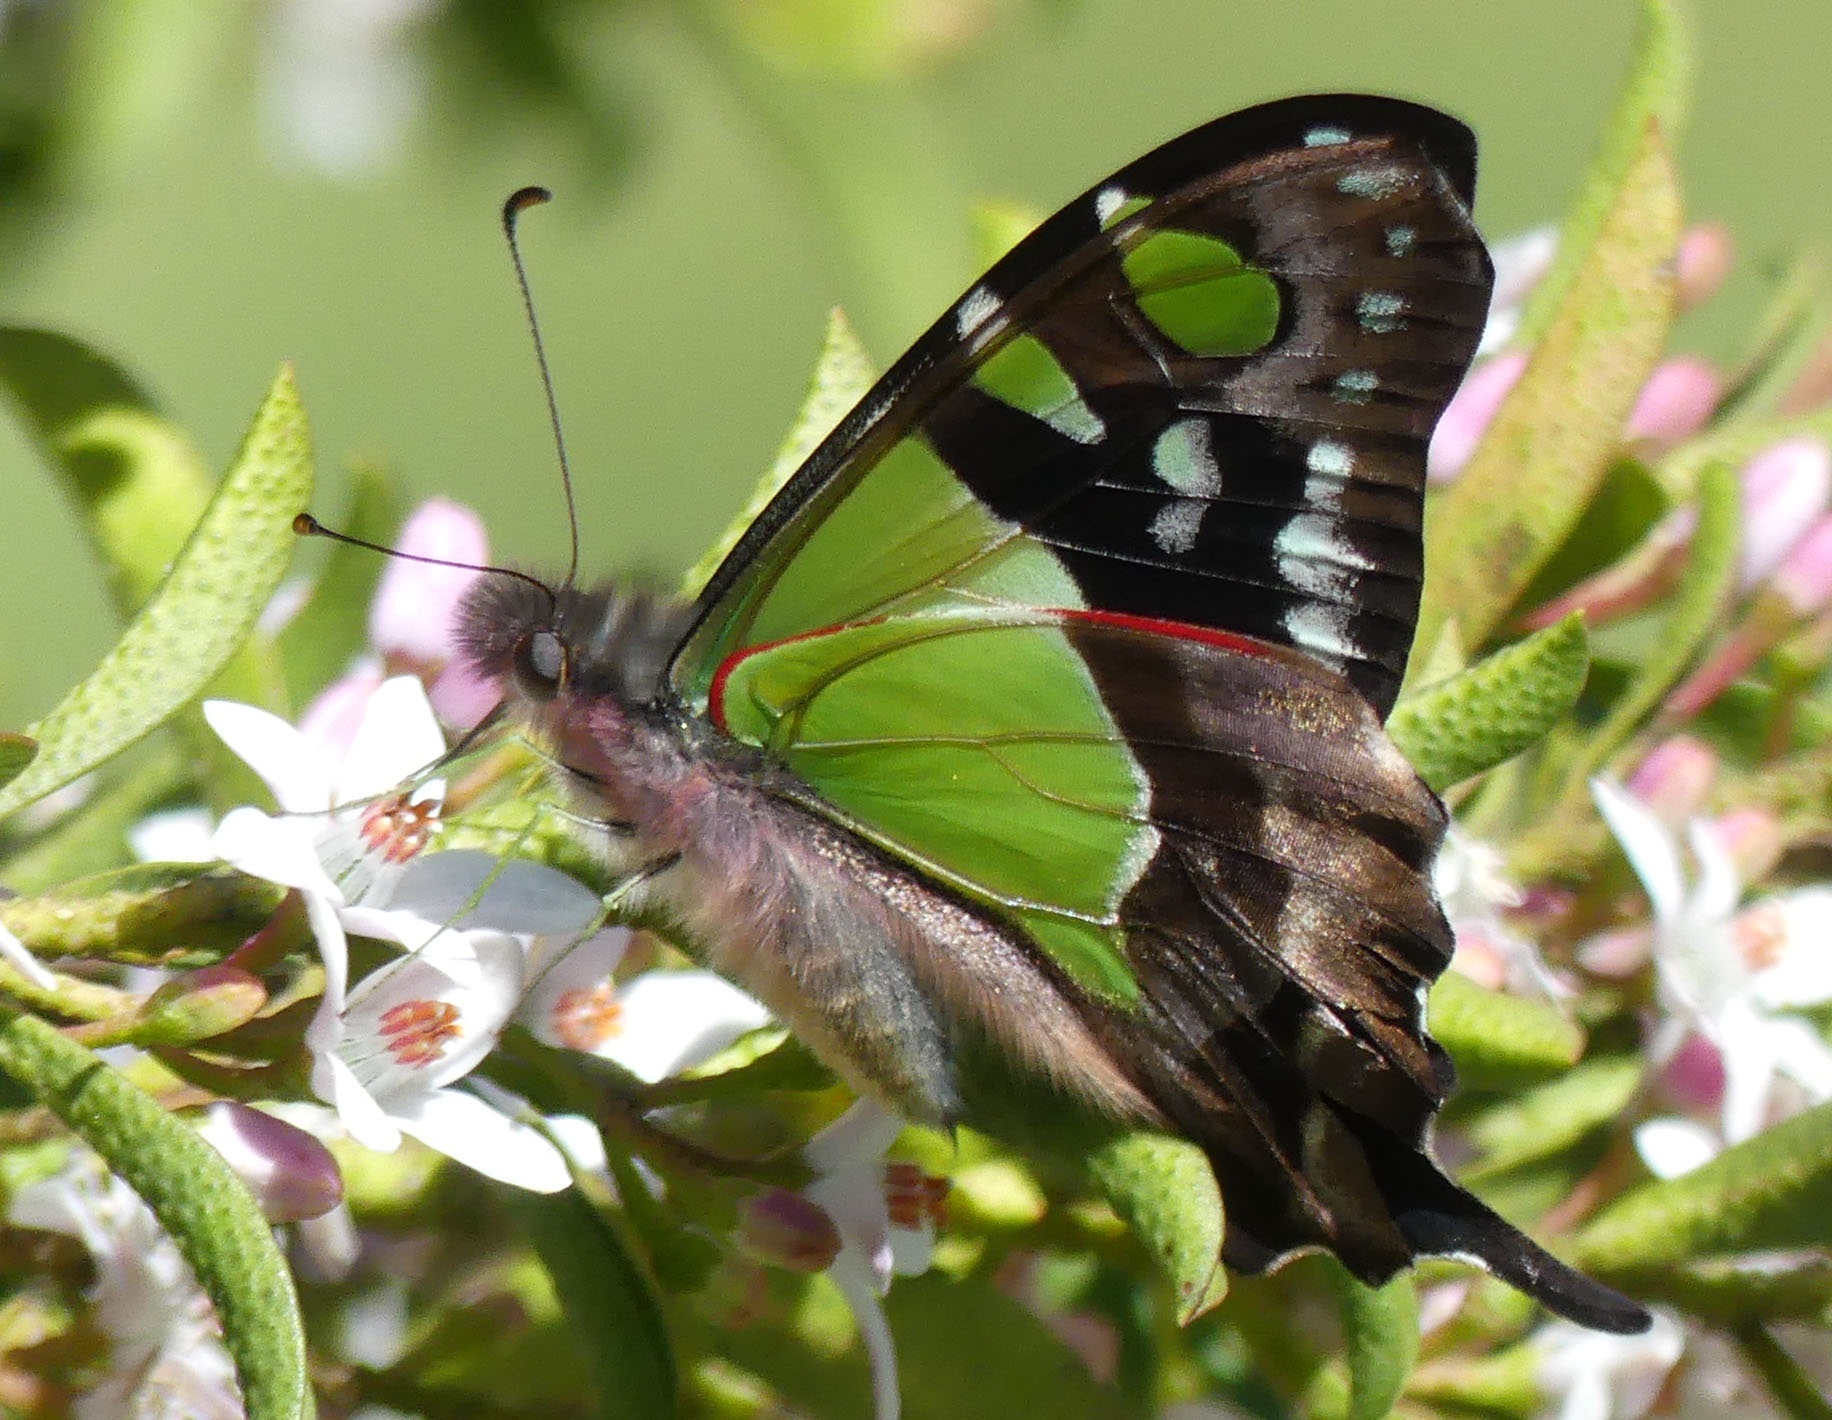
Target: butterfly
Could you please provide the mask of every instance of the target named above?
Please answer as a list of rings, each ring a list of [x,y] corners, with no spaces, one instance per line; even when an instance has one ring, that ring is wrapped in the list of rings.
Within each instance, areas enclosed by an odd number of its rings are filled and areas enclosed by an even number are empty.
[[[542,742],[637,899],[717,969],[759,996],[848,1083],[906,1117],[943,1127],[975,1118],[973,1058],[987,1052],[1084,1107],[1193,1139],[1209,1158],[1226,1201],[1225,1263],[1257,1273],[1302,1250],[1326,1249],[1372,1284],[1428,1253],[1467,1256],[1566,1317],[1612,1332],[1646,1327],[1640,1306],[1560,1263],[1446,1176],[1430,1155],[1429,1133],[1453,1072],[1423,1023],[1423,992],[1448,964],[1452,941],[1429,876],[1447,813],[1384,732],[1416,630],[1427,439],[1476,351],[1493,275],[1472,219],[1474,136],[1445,114],[1391,98],[1333,95],[1276,101],[1213,121],[1142,156],[1060,210],[973,285],[858,404],[749,527],[695,601],[485,575],[460,612],[460,644],[472,668],[499,685],[507,713]]]

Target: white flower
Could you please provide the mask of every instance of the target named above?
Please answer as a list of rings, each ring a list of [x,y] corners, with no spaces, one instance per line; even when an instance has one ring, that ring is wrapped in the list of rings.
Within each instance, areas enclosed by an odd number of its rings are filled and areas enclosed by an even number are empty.
[[[458,930],[405,913],[377,913],[375,925],[410,949],[410,954],[373,972],[354,988],[341,1008],[333,1009],[329,993],[305,1036],[313,1055],[313,1090],[334,1107],[353,1139],[382,1153],[397,1149],[404,1134],[490,1177],[538,1192],[558,1192],[572,1181],[563,1156],[535,1127],[502,1113],[472,1093],[452,1087],[488,1055],[520,999],[525,946],[509,933],[486,929]]]
[[[622,927],[608,929],[577,945],[560,944],[560,954],[543,942],[529,957],[530,988],[518,1014],[545,1043],[589,1052],[613,1061],[645,1082],[654,1083],[708,1059],[745,1034],[769,1022],[769,1014],[762,1004],[713,973],[700,970],[648,970],[619,987],[610,978],[628,947],[631,933]]]
[[[871,1367],[876,1420],[898,1420],[900,1401],[894,1344],[880,1301],[895,1275],[915,1275],[927,1270],[932,1258],[935,1228],[947,1186],[908,1164],[887,1164],[884,1156],[904,1128],[904,1122],[873,1102],[861,1099],[808,1142],[803,1156],[819,1175],[802,1193],[829,1215],[837,1230],[841,1245],[827,1272],[853,1310]]]
[[[1539,1414],[1559,1420],[1634,1420],[1648,1412],[1685,1347],[1685,1332],[1670,1318],[1656,1311],[1649,1331],[1632,1337],[1600,1333],[1566,1322],[1553,1322],[1536,1331],[1530,1341],[1539,1356],[1535,1374],[1548,1402]]]
[[[95,1280],[91,1293],[96,1323],[113,1345],[109,1375],[75,1401],[72,1420],[123,1420],[183,1414],[189,1420],[240,1420],[243,1411],[231,1360],[221,1341],[214,1313],[179,1251],[138,1196],[86,1151],[78,1151],[61,1174],[22,1187],[13,1197],[7,1216],[16,1225],[65,1233],[79,1239],[94,1257]]]
[[[1522,904],[1525,894],[1505,875],[1502,855],[1494,847],[1468,835],[1453,825],[1447,832],[1433,870],[1434,884],[1453,932],[1456,953],[1452,967],[1489,987],[1557,999],[1571,995],[1570,989],[1555,977],[1533,941],[1513,929],[1504,914]]]
[[[1736,911],[1741,892],[1736,870],[1718,837],[1701,821],[1691,824],[1688,840],[1699,874],[1688,887],[1677,839],[1651,810],[1613,783],[1599,779],[1591,785],[1600,810],[1645,888],[1654,916],[1654,957],[1660,1002],[1666,1017],[1651,1046],[1657,1064],[1668,1064],[1691,1034],[1705,1038],[1718,1052],[1725,1077],[1720,1129],[1724,1143],[1735,1144],[1756,1134],[1773,1111],[1779,1077],[1791,1079],[1814,1099],[1832,1098],[1832,1050],[1809,1022],[1789,1010],[1832,1000],[1832,889],[1818,888],[1767,898],[1740,915]]]
[[[467,850],[421,853],[436,828],[444,785],[435,779],[404,797],[396,786],[443,755],[444,743],[420,682],[404,676],[385,681],[370,697],[347,753],[339,760],[282,720],[249,706],[210,701],[204,711],[215,730],[266,781],[281,809],[277,816],[242,807],[227,815],[212,841],[217,854],[241,870],[298,890],[317,941],[325,972],[322,1003],[305,1037],[313,1056],[313,1086],[359,1142],[388,1151],[409,1135],[493,1177],[545,1192],[569,1182],[562,1159],[536,1132],[451,1086],[487,1055],[521,995],[527,939],[547,933],[573,938],[598,917],[602,903],[585,886],[546,866]],[[347,931],[399,943],[411,953],[350,989]]]

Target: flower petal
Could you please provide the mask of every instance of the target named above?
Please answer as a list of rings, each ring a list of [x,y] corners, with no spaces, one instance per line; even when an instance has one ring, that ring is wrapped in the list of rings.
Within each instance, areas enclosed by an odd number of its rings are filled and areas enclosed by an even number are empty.
[[[519,859],[504,860],[480,849],[455,849],[420,855],[407,865],[390,896],[391,906],[416,912],[421,917],[470,929],[478,928],[538,935],[577,934],[599,917],[603,905],[598,895],[568,875],[545,865]]]
[[[1591,780],[1592,793],[1600,813],[1642,882],[1658,922],[1676,921],[1684,908],[1685,898],[1677,841],[1663,823],[1648,809],[1610,779],[1598,778]]]
[[[315,1057],[312,1079],[313,1090],[337,1111],[338,1117],[352,1138],[369,1149],[386,1154],[400,1147],[401,1130],[340,1057],[328,1053]]]
[[[1677,1178],[1707,1163],[1721,1151],[1722,1145],[1714,1132],[1694,1121],[1678,1117],[1663,1117],[1645,1121],[1633,1134],[1635,1148],[1652,1174],[1661,1179]]]
[[[828,1272],[852,1311],[866,1351],[871,1373],[875,1420],[898,1420],[901,1405],[895,1346],[872,1276],[859,1260],[844,1250]]]
[[[595,1053],[618,1063],[646,1082],[655,1082],[708,1059],[751,1030],[769,1022],[769,1011],[746,993],[709,971],[649,971],[635,978],[617,994],[621,1008],[617,1029]]]
[[[340,904],[345,900],[341,889],[329,876],[317,853],[317,833],[321,817],[273,817],[251,807],[240,807],[227,814],[210,840],[212,854],[247,874],[302,891],[306,896]]]
[[[441,1153],[486,1176],[533,1192],[556,1193],[570,1186],[572,1179],[563,1155],[538,1129],[503,1115],[475,1096],[458,1089],[437,1089],[405,1101],[395,1119],[402,1131]]]
[[[352,803],[397,789],[403,780],[435,763],[445,752],[444,739],[422,685],[412,676],[397,676],[383,682],[370,697],[335,782],[337,804]]]
[[[231,701],[211,700],[201,706],[206,720],[225,744],[267,784],[281,810],[291,813],[323,812],[332,807],[330,769],[319,749],[304,738],[290,723],[256,707]]]
[[[905,1121],[870,1098],[861,1098],[811,1138],[803,1150],[804,1159],[818,1172],[831,1173],[852,1164],[881,1160],[906,1126]]]

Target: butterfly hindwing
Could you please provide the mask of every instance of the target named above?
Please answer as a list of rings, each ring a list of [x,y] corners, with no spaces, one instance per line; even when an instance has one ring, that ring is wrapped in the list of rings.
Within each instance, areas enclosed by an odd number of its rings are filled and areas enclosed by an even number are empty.
[[[698,627],[675,662],[672,683],[692,703],[702,703],[719,662],[750,645],[873,616],[989,603],[1112,610],[1231,631],[1294,648],[1344,671],[1384,714],[1409,652],[1420,581],[1420,514],[1426,439],[1473,351],[1487,305],[1490,266],[1467,216],[1474,175],[1473,139],[1450,118],[1400,101],[1349,96],[1285,101],[1216,121],[1138,160],[1049,220],[990,272],[883,379],[759,519],[705,590]]]

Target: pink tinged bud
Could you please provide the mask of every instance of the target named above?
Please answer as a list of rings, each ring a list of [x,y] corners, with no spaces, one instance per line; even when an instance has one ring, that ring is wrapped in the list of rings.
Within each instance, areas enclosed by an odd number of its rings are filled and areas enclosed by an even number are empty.
[[[1678,302],[1681,309],[1690,309],[1703,303],[1718,291],[1730,272],[1734,258],[1734,245],[1728,227],[1721,223],[1710,222],[1693,225],[1682,235],[1676,258],[1676,278]]]
[[[827,1270],[838,1255],[843,1244],[837,1225],[825,1210],[801,1194],[782,1189],[772,1189],[740,1201],[737,1242],[746,1253],[760,1261],[794,1271],[812,1273]]]
[[[307,1133],[275,1117],[240,1103],[224,1101],[211,1105],[198,1132],[219,1151],[252,1192],[270,1223],[294,1222],[324,1215],[343,1201],[343,1183],[334,1158],[321,1142]]]
[[[1769,582],[1769,589],[1776,594],[1798,615],[1806,615],[1822,610],[1832,598],[1832,514],[1817,518],[1776,569]]]
[[[1685,1040],[1661,1073],[1660,1082],[1666,1093],[1687,1113],[1710,1114],[1721,1109],[1726,1081],[1724,1061],[1719,1048],[1703,1035],[1693,1034]]]
[[[1715,368],[1699,358],[1682,356],[1666,360],[1652,372],[1625,424],[1625,437],[1632,442],[1649,442],[1660,448],[1673,447],[1700,431],[1708,422],[1722,395],[1722,381]]]
[[[308,704],[299,721],[299,731],[303,737],[336,759],[341,759],[353,741],[370,698],[384,679],[381,668],[367,663],[362,669],[355,670],[331,683]]]
[[[1832,500],[1832,451],[1822,440],[1797,437],[1779,442],[1758,453],[1742,469],[1743,534],[1741,583],[1746,590],[1771,577]]]
[[[1785,841],[1779,820],[1769,811],[1754,806],[1731,810],[1711,821],[1711,829],[1718,837],[1737,868],[1739,877],[1744,882],[1759,881],[1777,866],[1783,854]]]
[[[1428,481],[1445,482],[1454,479],[1469,462],[1497,412],[1527,367],[1527,355],[1522,352],[1506,352],[1474,367],[1451,400],[1434,431],[1428,453]]]
[[[1577,963],[1587,972],[1608,979],[1626,979],[1642,971],[1651,959],[1653,939],[1651,929],[1645,924],[1603,932],[1579,945],[1576,954]]]
[[[1713,747],[1693,736],[1677,735],[1656,745],[1628,776],[1624,787],[1670,827],[1678,828],[1697,815],[1708,796],[1719,767],[1719,758]]]
[[[460,731],[468,731],[480,724],[501,701],[501,694],[493,683],[480,677],[461,661],[454,661],[439,672],[428,692],[429,699],[439,720],[448,727]]]
[[[396,548],[403,553],[467,565],[458,568],[390,558],[381,578],[369,618],[370,640],[386,659],[421,666],[440,666],[452,657],[454,619],[460,600],[479,574],[475,569],[488,559],[487,536],[475,512],[450,500],[434,499],[420,506],[405,522]]]

